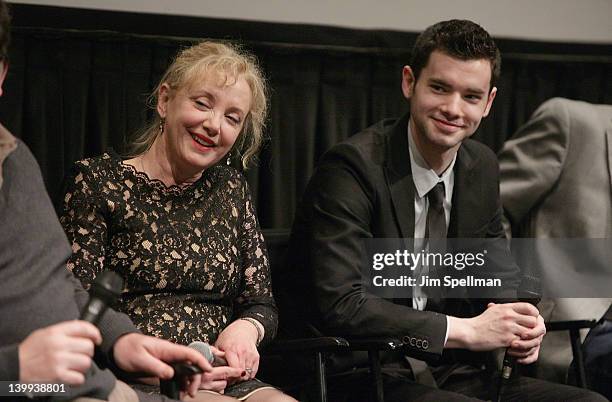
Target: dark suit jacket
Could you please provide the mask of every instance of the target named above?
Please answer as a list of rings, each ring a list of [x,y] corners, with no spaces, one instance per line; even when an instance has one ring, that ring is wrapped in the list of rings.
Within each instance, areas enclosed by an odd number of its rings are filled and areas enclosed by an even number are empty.
[[[363,285],[360,266],[364,253],[363,238],[412,238],[414,234],[414,198],[415,188],[411,172],[407,133],[408,115],[398,120],[385,120],[335,146],[324,155],[308,186],[295,218],[285,270],[277,276],[277,296],[281,310],[281,325],[296,335],[306,335],[299,328],[309,328],[320,334],[353,337],[392,336],[402,339],[422,355],[434,357],[442,354],[447,324],[445,314],[470,315],[475,313],[462,309],[456,309],[448,303],[441,305],[439,311],[419,311],[397,301],[371,297]],[[498,179],[498,167],[495,156],[485,145],[467,139],[460,148],[455,166],[455,181],[448,237],[474,238],[503,237]],[[512,261],[502,261],[497,267],[497,275],[510,287],[498,296],[515,297],[519,270]]]

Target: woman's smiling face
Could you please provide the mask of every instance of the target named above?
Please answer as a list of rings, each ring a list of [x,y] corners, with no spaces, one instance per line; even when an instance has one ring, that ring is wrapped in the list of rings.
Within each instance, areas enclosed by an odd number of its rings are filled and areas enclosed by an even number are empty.
[[[251,107],[252,97],[250,86],[242,76],[232,77],[223,73],[207,72],[203,79],[175,90],[164,84],[160,87],[157,109],[160,116],[165,119],[163,135],[167,136],[166,141],[168,154],[168,158],[179,165],[203,171],[221,161],[232,148],[243,128]]]

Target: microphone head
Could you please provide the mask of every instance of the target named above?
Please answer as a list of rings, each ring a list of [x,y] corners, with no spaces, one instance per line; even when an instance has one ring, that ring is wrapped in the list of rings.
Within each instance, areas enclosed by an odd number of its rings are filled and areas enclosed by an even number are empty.
[[[92,298],[95,297],[101,299],[109,305],[113,303],[120,294],[123,288],[123,277],[112,271],[104,271],[98,275],[91,287],[90,292]]]
[[[210,347],[207,343],[199,341],[194,341],[188,345],[188,347],[194,349],[199,352],[207,359],[209,363],[213,364],[215,358],[212,352]]]

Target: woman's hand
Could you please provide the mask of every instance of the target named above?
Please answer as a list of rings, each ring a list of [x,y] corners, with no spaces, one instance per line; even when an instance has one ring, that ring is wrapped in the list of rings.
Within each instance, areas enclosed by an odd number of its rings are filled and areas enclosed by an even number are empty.
[[[202,373],[201,382],[198,389],[214,391],[223,394],[228,384],[234,383],[241,379],[245,374],[243,370],[229,366],[221,366],[219,367],[215,367],[210,371],[203,374]]]
[[[257,348],[258,332],[254,324],[248,321],[238,319],[225,328],[220,334],[215,343],[215,346],[225,353],[225,357],[230,367],[236,368],[243,372],[242,380],[246,380],[254,378],[258,370],[259,362],[259,354]]]

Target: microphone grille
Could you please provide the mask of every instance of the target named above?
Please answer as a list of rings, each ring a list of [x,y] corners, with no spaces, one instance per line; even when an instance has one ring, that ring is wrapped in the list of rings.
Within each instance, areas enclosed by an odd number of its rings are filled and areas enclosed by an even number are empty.
[[[211,365],[214,361],[214,356],[210,348],[209,344],[199,341],[194,341],[187,346],[201,353],[208,361]]]
[[[114,302],[117,297],[121,294],[123,286],[123,278],[115,272],[106,270],[99,274],[92,285],[90,292],[97,297],[102,299],[110,305]]]

